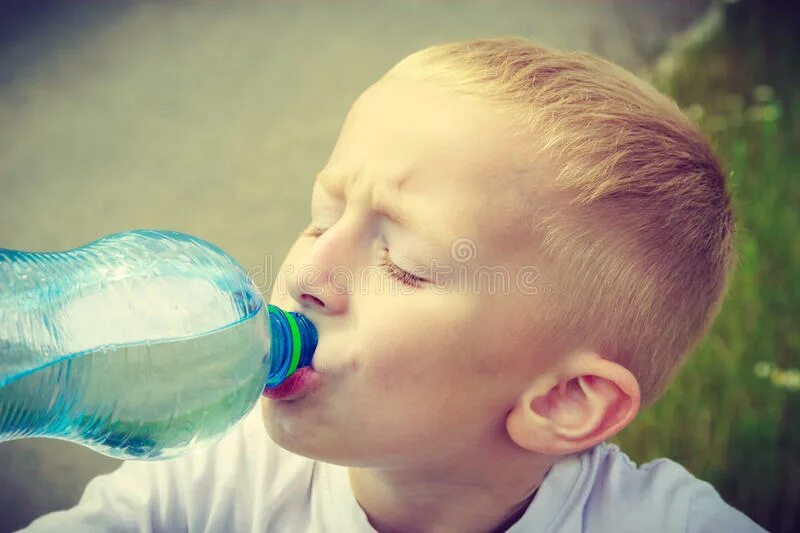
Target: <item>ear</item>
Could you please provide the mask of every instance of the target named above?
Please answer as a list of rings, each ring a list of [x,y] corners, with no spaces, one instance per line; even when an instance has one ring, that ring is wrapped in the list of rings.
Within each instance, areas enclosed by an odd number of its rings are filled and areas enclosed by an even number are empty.
[[[511,439],[520,447],[543,454],[562,455],[579,452],[613,436],[624,428],[635,418],[640,406],[640,390],[636,378],[624,367],[614,362],[604,359],[594,352],[579,352],[570,355],[546,374],[539,377],[521,396],[507,417],[506,428]]]

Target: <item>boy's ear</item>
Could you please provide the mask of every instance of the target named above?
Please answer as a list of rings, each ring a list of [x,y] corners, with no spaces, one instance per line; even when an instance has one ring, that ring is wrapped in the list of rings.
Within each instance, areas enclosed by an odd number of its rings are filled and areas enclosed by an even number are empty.
[[[518,446],[536,452],[549,455],[564,455],[581,451],[613,436],[629,424],[637,414],[640,406],[640,390],[637,380],[627,369],[592,352],[578,352],[570,355],[545,374],[537,378],[519,398],[506,419],[506,428],[510,437]]]

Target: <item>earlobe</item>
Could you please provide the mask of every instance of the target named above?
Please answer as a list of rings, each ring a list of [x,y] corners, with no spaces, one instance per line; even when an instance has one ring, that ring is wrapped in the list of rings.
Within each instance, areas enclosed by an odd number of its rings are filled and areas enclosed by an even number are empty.
[[[582,451],[616,434],[631,422],[638,412],[640,401],[638,382],[630,372],[620,365],[590,352],[574,355],[566,359],[564,364],[553,370],[550,376],[541,376],[519,399],[509,414],[506,421],[507,432],[514,442],[521,447],[543,454],[560,455]]]

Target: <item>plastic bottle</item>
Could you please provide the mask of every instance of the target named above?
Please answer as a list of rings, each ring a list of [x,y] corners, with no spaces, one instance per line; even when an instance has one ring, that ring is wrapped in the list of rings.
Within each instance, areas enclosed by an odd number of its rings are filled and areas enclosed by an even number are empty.
[[[159,459],[177,456],[193,447],[217,441],[254,407],[264,388],[276,386],[300,367],[309,365],[317,342],[316,328],[303,316],[265,305],[260,293],[240,265],[216,246],[197,238],[172,231],[138,230],[111,235],[68,252],[38,253],[0,249],[0,441],[26,437],[52,437],[80,443],[106,455],[126,459]]]

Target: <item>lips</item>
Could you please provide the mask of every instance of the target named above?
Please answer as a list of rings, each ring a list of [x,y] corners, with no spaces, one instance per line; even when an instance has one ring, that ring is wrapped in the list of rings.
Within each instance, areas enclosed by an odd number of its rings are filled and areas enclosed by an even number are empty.
[[[269,388],[265,388],[262,395],[268,398],[275,400],[289,401],[298,399],[305,395],[320,384],[321,376],[312,367],[305,367],[298,370],[276,387]]]

